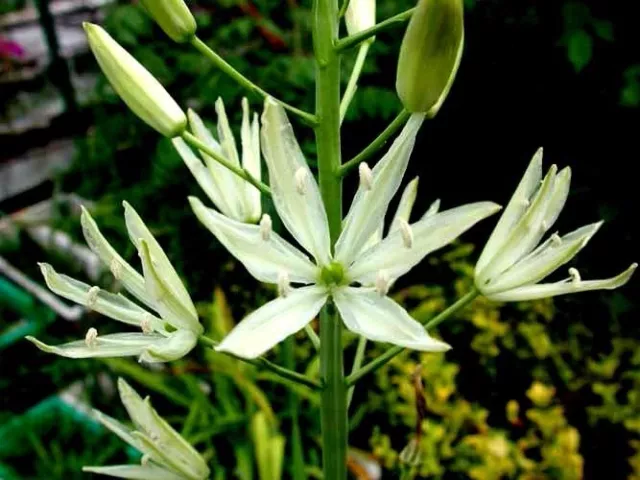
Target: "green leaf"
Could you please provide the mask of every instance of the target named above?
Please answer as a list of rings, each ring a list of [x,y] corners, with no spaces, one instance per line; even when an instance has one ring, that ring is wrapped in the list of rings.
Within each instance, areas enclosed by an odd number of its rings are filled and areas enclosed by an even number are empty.
[[[568,39],[567,47],[569,59],[577,72],[582,71],[591,61],[593,53],[593,39],[587,32],[581,29],[571,33]]]
[[[593,20],[592,25],[596,35],[603,40],[610,42],[614,42],[614,28],[612,22],[605,20]]]

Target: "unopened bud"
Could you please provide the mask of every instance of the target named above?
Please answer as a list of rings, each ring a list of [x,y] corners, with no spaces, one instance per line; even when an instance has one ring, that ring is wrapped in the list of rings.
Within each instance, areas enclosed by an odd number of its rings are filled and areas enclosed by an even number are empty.
[[[373,174],[371,169],[367,163],[363,162],[359,164],[359,172],[360,186],[364,189],[368,191],[372,190],[373,182]]]
[[[260,234],[263,241],[269,241],[271,237],[272,229],[272,220],[269,214],[264,214],[261,219],[259,224],[260,230]]]
[[[396,88],[405,109],[412,113],[424,113],[432,117],[438,112],[448,94],[458,69],[462,54],[464,39],[463,10],[463,0],[420,0],[410,21],[401,46],[397,71]]]
[[[92,327],[87,332],[85,338],[85,343],[87,347],[92,348],[96,346],[97,336],[98,338],[98,333],[96,329]]]
[[[154,20],[170,38],[176,42],[181,43],[189,41],[195,34],[197,26],[194,18],[187,6],[183,0],[140,0],[140,2]]]
[[[104,30],[99,26],[89,23],[83,23],[90,47],[101,69],[114,89],[131,110],[141,119],[164,136],[171,138],[181,135],[185,131],[187,124],[186,115],[160,83],[132,56],[123,48]]]
[[[374,26],[376,22],[376,0],[351,0],[345,14],[346,27],[349,35],[353,35]]]

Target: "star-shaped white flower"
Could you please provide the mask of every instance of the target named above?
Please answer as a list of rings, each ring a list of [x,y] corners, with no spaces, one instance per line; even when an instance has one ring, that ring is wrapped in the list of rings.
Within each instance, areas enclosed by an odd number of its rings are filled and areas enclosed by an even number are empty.
[[[204,206],[197,198],[189,199],[198,218],[258,281],[277,284],[280,296],[249,315],[221,342],[216,349],[246,358],[255,358],[303,327],[314,318],[331,297],[348,329],[370,340],[386,342],[422,351],[444,351],[450,349],[448,345],[429,336],[421,324],[410,317],[406,310],[386,296],[392,282],[415,266],[429,253],[448,244],[478,221],[498,211],[500,207],[492,202],[474,203],[424,217],[411,225],[404,221],[383,240],[369,248],[364,247],[382,226],[390,201],[400,186],[419,129],[424,119],[424,115],[414,115],[384,157],[372,171],[362,167],[360,185],[344,223],[344,228],[332,255],[327,217],[318,186],[305,160],[284,110],[268,98],[262,118],[262,142],[275,207],[282,221],[295,240],[313,257],[313,262],[302,252],[271,230],[271,219],[264,214],[259,226],[240,223]],[[307,285],[293,289],[291,283]]]
[[[602,222],[587,225],[561,237],[556,232],[539,245],[540,241],[557,220],[568,197],[572,170],[566,168],[558,173],[555,164],[550,169],[546,176],[542,179],[542,162],[543,152],[541,148],[533,158],[525,174],[487,243],[475,268],[475,282],[478,289],[488,298],[499,301],[523,301],[593,290],[618,288],[628,281],[637,267],[635,263],[619,275],[608,279],[601,280],[583,281],[576,268],[571,268],[567,279],[553,283],[537,283],[571,260],[589,241],[601,226]]]

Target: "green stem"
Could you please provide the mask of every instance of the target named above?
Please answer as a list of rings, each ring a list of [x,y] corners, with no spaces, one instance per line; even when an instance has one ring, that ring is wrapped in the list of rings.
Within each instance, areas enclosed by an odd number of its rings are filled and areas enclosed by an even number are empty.
[[[403,23],[409,20],[415,10],[415,7],[391,17],[377,24],[372,27],[340,40],[336,43],[335,48],[340,52],[355,46],[372,37],[384,30],[396,24]]]
[[[294,371],[275,364],[261,357],[253,359],[248,359],[236,356],[226,352],[219,352],[241,361],[272,372],[285,379],[305,386],[314,390],[321,390],[322,386],[317,382],[311,379],[306,376]],[[198,340],[203,344],[209,347],[214,347],[218,345],[218,342],[208,337],[201,335]]]
[[[339,176],[343,177],[351,170],[357,167],[361,162],[365,161],[378,152],[395,133],[404,126],[404,125],[409,119],[411,115],[408,111],[403,109],[387,128],[369,145],[353,158],[341,166],[338,171]]]
[[[222,156],[213,149],[189,132],[185,131],[182,135],[183,140],[194,148],[203,152],[232,172],[255,187],[263,193],[267,195],[271,194],[270,188],[265,184],[255,178],[245,169],[232,163],[227,159]]]
[[[305,332],[312,343],[316,351],[319,351],[320,347],[320,339],[319,337],[313,329],[311,325],[312,324],[307,324],[304,328]]]
[[[404,347],[395,346],[388,349],[388,350],[347,378],[347,385],[351,386],[368,374],[372,373],[387,363],[396,356],[405,350]],[[425,324],[425,328],[428,330],[435,327],[447,319],[453,316],[475,299],[480,293],[475,288],[459,299],[442,312]]]
[[[338,17],[340,19],[344,17],[348,8],[350,4],[350,0],[343,0],[343,2],[339,12]]]
[[[358,343],[351,372],[352,375],[360,369],[365,355],[367,340],[365,337],[359,337]],[[355,388],[355,385],[351,385],[348,390],[347,405],[347,409],[350,406]]]
[[[334,47],[338,34],[338,0],[313,0],[313,40],[316,63],[316,113],[317,125],[315,131],[318,156],[319,186],[327,214],[332,246],[336,242],[341,232],[342,216],[342,181],[336,174],[341,164],[340,125],[340,58]],[[347,399],[343,365],[343,352],[341,339],[342,321],[329,302],[320,313],[320,369],[323,388],[321,396],[321,409],[323,476],[326,480],[345,480],[347,476]]]
[[[291,457],[292,461],[291,468],[291,478],[294,480],[305,480],[306,477],[301,434],[299,422],[299,404],[300,400],[294,390],[290,389],[287,392],[287,401],[289,414],[291,422],[291,438],[289,443],[291,447]],[[283,343],[283,347],[282,351],[284,359],[284,365],[292,371],[295,367],[295,341],[293,336],[289,336]]]
[[[359,78],[363,69],[367,54],[372,42],[372,40],[361,45],[357,55],[356,61],[349,80],[340,105],[340,123],[344,122],[343,121],[349,106],[356,92]]]
[[[244,88],[265,98],[269,97],[273,98],[284,108],[290,112],[298,116],[307,123],[313,127],[316,123],[316,118],[311,114],[290,105],[273,97],[267,92],[240,73],[214,51],[204,42],[195,36],[190,42],[195,48],[212,62],[212,63]]]

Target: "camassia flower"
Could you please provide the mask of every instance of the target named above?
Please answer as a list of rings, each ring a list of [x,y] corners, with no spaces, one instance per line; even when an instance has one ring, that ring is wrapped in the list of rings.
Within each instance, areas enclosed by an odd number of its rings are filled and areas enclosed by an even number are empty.
[[[253,185],[243,180],[202,151],[201,154],[205,164],[198,158],[184,141],[179,137],[172,140],[174,146],[201,187],[218,209],[228,217],[244,222],[255,223],[260,219],[261,211],[260,191]],[[243,116],[241,131],[242,159],[240,159],[234,137],[230,127],[222,98],[216,101],[218,141],[212,134],[198,115],[192,110],[188,111],[189,124],[196,137],[234,165],[243,168],[257,180],[261,180],[260,137],[258,115],[250,116],[248,101],[245,97],[242,102]]]
[[[118,388],[121,400],[134,424],[134,428],[129,428],[115,419],[96,410],[94,414],[99,422],[127,443],[143,454],[141,465],[88,466],[83,467],[83,471],[119,478],[136,479],[183,480],[203,480],[208,478],[210,471],[205,460],[193,447],[160,416],[151,405],[149,397],[142,399],[121,377],[118,381]]]
[[[400,185],[419,129],[425,117],[420,114],[413,115],[384,158],[371,170],[364,163],[360,168],[360,185],[344,223],[344,228],[332,254],[327,216],[318,186],[306,162],[283,108],[268,98],[262,118],[262,138],[263,152],[268,168],[274,205],[283,223],[298,243],[312,255],[314,261],[273,231],[270,216],[263,215],[259,225],[243,224],[205,207],[198,199],[190,198],[191,205],[199,219],[236,258],[260,281],[277,285],[280,296],[249,315],[217,346],[217,350],[248,358],[257,357],[310,322],[329,299],[333,301],[348,329],[370,340],[386,342],[422,351],[446,351],[450,346],[429,336],[423,327],[409,315],[407,311],[387,296],[391,283],[415,266],[429,253],[449,243],[480,220],[496,212],[501,207],[491,202],[474,203],[428,216],[410,225],[405,219],[383,240],[368,248],[364,247],[381,227],[390,202]],[[291,284],[306,285],[294,289]]]
[[[73,358],[138,356],[141,362],[166,362],[181,358],[194,348],[203,329],[200,323],[193,303],[182,282],[162,249],[137,213],[128,203],[124,202],[126,224],[130,239],[138,250],[142,263],[142,276],[118,254],[102,235],[90,214],[83,209],[81,220],[84,236],[89,246],[132,296],[159,315],[153,314],[121,294],[114,294],[58,273],[49,264],[40,264],[47,285],[54,293],[113,319],[139,328],[139,332],[133,332],[99,335],[95,328],[90,328],[84,340],[75,341],[57,346],[49,346],[32,337],[26,337],[43,351]]]
[[[542,148],[533,157],[525,174],[485,247],[475,269],[475,282],[478,289],[488,298],[499,301],[522,301],[592,290],[614,289],[623,285],[630,279],[637,266],[633,264],[618,276],[603,280],[583,281],[577,269],[570,267],[568,279],[553,283],[537,283],[571,260],[589,241],[601,226],[602,222],[587,225],[561,237],[556,232],[538,246],[542,238],[557,220],[568,196],[571,177],[571,170],[567,167],[558,173],[555,164],[550,169],[546,176],[542,179]]]

